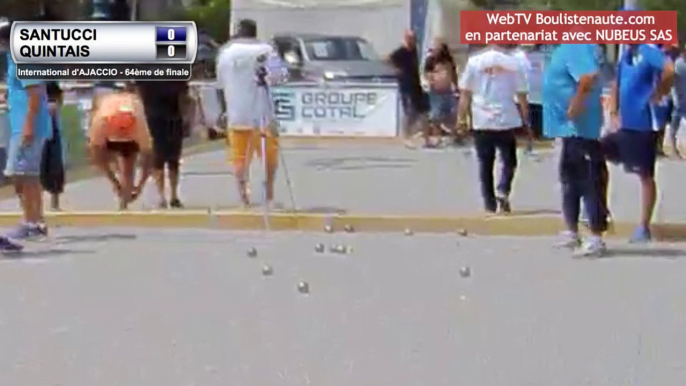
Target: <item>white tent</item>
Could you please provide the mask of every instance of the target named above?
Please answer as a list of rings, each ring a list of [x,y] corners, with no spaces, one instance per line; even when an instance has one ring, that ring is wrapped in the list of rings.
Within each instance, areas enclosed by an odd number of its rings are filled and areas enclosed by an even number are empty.
[[[359,36],[369,41],[380,54],[385,55],[399,45],[404,30],[410,26],[410,0],[233,0],[232,5],[232,23],[248,17],[258,23],[258,38],[267,39],[278,33],[311,33]]]

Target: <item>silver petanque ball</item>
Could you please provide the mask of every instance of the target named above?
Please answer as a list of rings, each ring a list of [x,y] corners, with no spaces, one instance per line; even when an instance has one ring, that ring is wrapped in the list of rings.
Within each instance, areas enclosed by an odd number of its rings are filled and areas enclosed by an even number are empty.
[[[413,235],[413,231],[411,229],[407,228],[406,230],[405,228],[404,234],[407,236],[411,236]]]
[[[262,274],[265,276],[271,276],[273,273],[273,269],[272,267],[268,265],[264,265],[262,269]]]
[[[331,253],[335,253],[340,254],[345,253],[345,247],[341,245],[337,244],[336,245],[332,245],[328,248]]]
[[[332,226],[331,225],[327,225],[325,226],[324,227],[324,231],[327,233],[333,233],[333,231],[334,231]]]
[[[466,237],[468,235],[468,231],[465,229],[459,229],[457,232],[458,235],[464,237]]]
[[[300,283],[299,281],[297,288],[299,292],[305,294],[309,293],[309,285],[307,282],[301,281]]]
[[[354,232],[354,228],[353,226],[348,224],[347,226],[346,224],[344,228],[345,232],[349,233],[353,233]]]
[[[315,252],[319,253],[323,253],[325,251],[325,247],[324,244],[318,243],[315,247]]]
[[[248,249],[247,253],[248,257],[253,258],[257,257],[257,252],[256,248],[252,247]]]
[[[464,278],[470,277],[471,275],[471,270],[468,266],[464,266],[460,268],[460,275]]]

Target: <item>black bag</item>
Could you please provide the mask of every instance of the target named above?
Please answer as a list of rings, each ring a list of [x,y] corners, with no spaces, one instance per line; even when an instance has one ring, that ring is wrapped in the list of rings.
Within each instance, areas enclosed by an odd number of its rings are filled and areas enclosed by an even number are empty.
[[[52,138],[45,143],[42,154],[41,165],[41,172],[40,179],[44,190],[52,194],[60,194],[64,192],[65,178],[65,174],[63,158],[61,136],[58,127],[58,121],[57,117],[52,115],[53,131]]]

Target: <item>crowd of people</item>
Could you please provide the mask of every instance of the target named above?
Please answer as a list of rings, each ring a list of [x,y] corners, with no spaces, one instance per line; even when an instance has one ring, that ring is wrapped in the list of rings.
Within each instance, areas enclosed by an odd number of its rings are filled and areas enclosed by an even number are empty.
[[[603,235],[611,220],[607,199],[609,175],[606,162],[622,163],[627,172],[638,175],[641,187],[641,217],[631,240],[637,242],[651,240],[650,224],[656,200],[655,163],[661,151],[666,126],[671,125],[670,141],[677,156],[676,130],[686,115],[686,51],[652,44],[626,45],[619,58],[609,94],[610,123],[603,117],[601,69],[605,62],[599,46],[591,44],[561,44],[526,52],[516,45],[486,45],[472,54],[458,77],[458,69],[446,43],[436,38],[421,65],[415,35],[408,30],[401,46],[390,54],[386,61],[396,69],[403,114],[402,134],[408,146],[414,146],[413,137],[422,136],[424,148],[436,148],[447,140],[460,144],[470,134],[479,166],[479,182],[485,210],[489,213],[510,213],[510,197],[517,166],[517,141],[523,134],[529,143],[535,134],[557,139],[560,144],[559,179],[562,186],[562,211],[566,228],[564,246],[576,249],[585,256],[604,253]],[[180,160],[184,137],[189,133],[186,106],[191,106],[187,82],[128,82],[122,89],[107,81],[96,86],[88,135],[91,158],[109,180],[123,210],[136,200],[152,174],[159,196],[159,208],[183,208],[178,192]],[[248,174],[254,154],[263,159],[265,168],[264,205],[270,206],[274,197],[274,181],[279,162],[278,128],[269,87],[287,81],[288,69],[274,47],[257,39],[257,24],[251,20],[241,20],[235,35],[221,48],[216,61],[217,83],[223,94],[226,111],[227,148],[243,205],[251,206]],[[58,116],[63,94],[57,84],[17,79],[13,60],[8,56],[7,88],[11,131],[5,175],[12,179],[23,211],[23,221],[6,237],[0,238],[0,250],[21,249],[17,241],[48,235],[43,213],[42,190],[50,192],[52,208],[58,210],[65,180]],[[592,235],[582,242],[578,228],[581,218],[585,218]],[[0,41],[7,47],[11,22],[0,25]],[[495,184],[494,171],[497,153],[501,161],[500,180]]]
[[[657,195],[655,168],[657,158],[663,153],[662,147],[667,125],[671,126],[669,139],[675,156],[680,157],[676,136],[679,127],[686,115],[686,48],[648,44],[624,46],[617,63],[608,97],[609,121],[604,119],[602,67],[606,64],[603,48],[593,44],[561,44],[533,50],[534,54],[545,56],[545,66],[538,79],[532,79],[532,62],[524,51],[511,45],[490,45],[482,47],[470,56],[456,86],[451,87],[451,101],[459,100],[457,111],[443,99],[444,94],[430,86],[428,98],[420,86],[415,42],[412,32],[407,32],[402,46],[389,57],[398,70],[405,117],[404,135],[409,138],[416,123],[423,122],[428,113],[428,127],[447,115],[456,117],[457,127],[467,127],[471,133],[478,162],[481,191],[486,212],[491,213],[512,211],[509,198],[517,165],[517,136],[522,130],[529,139],[539,129],[544,137],[557,140],[560,145],[559,178],[562,188],[562,211],[567,230],[561,245],[575,249],[580,255],[598,255],[606,252],[602,237],[612,219],[607,200],[609,177],[607,162],[622,164],[627,172],[637,175],[641,186],[641,215],[630,242],[645,242],[652,239],[650,228]],[[497,152],[502,164],[499,182],[494,186],[493,170]],[[583,242],[579,232],[580,220],[588,225],[591,236]],[[424,71],[431,73],[436,70],[434,53],[430,53]],[[435,146],[429,140],[431,132],[424,130],[425,147]],[[451,69],[450,60],[440,59]],[[540,92],[533,92],[536,86],[540,86]]]
[[[159,197],[159,208],[183,208],[178,192],[180,160],[183,140],[189,132],[184,108],[192,105],[188,100],[188,84],[182,81],[163,82],[128,82],[122,87],[112,82],[98,83],[94,91],[88,134],[88,148],[92,161],[103,173],[111,183],[121,209],[126,209],[130,203],[137,199],[150,176],[154,177]],[[22,249],[21,241],[47,237],[48,233],[43,206],[43,190],[51,195],[52,210],[60,210],[60,199],[65,183],[65,172],[59,114],[63,93],[57,82],[21,80],[16,77],[16,66],[7,52],[6,100],[9,118],[9,139],[6,165],[4,173],[12,182],[23,213],[21,222],[4,237],[0,237],[0,251],[16,251]],[[0,25],[0,45],[6,49],[9,45],[11,22],[5,19]],[[169,184],[170,196],[166,195],[167,180]],[[138,164],[141,170],[136,174]]]

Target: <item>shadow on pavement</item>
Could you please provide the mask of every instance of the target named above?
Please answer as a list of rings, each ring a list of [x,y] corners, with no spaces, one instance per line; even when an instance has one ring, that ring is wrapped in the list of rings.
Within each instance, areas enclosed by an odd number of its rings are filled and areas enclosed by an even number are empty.
[[[88,242],[100,242],[122,240],[133,240],[137,239],[137,236],[133,234],[92,234],[88,235],[79,235],[61,236],[56,238],[57,242],[64,244],[68,244]]]
[[[417,162],[416,160],[404,158],[382,157],[343,157],[339,158],[328,158],[314,159],[304,164],[307,166],[322,169],[353,170],[388,169],[399,169],[408,168]]]
[[[35,249],[32,247],[26,247],[22,252],[10,253],[3,254],[2,260],[17,260],[40,259],[46,259],[68,255],[76,255],[95,254],[96,250],[76,250],[56,247],[43,249]]]
[[[306,208],[299,208],[297,212],[299,213],[314,214],[346,214],[347,210],[341,208],[331,207],[308,207]]]
[[[616,248],[609,248],[603,258],[651,258],[674,259],[682,258],[686,256],[686,251],[682,250],[666,248],[634,247],[624,247]]]
[[[181,176],[199,176],[203,177],[208,176],[220,176],[233,175],[232,171],[227,170],[225,171],[190,171],[180,172]]]

